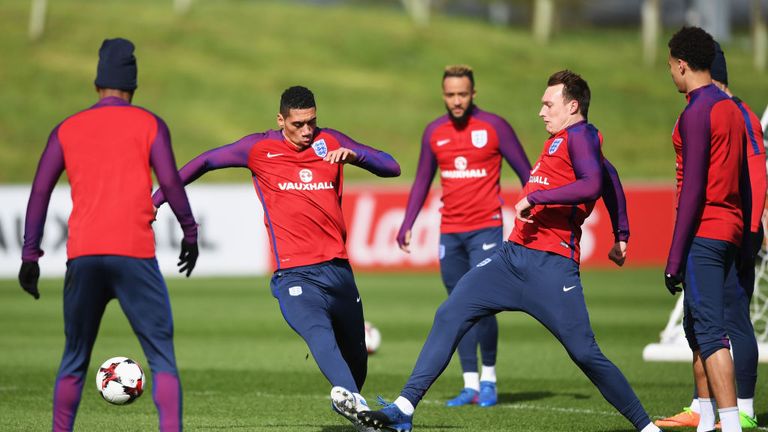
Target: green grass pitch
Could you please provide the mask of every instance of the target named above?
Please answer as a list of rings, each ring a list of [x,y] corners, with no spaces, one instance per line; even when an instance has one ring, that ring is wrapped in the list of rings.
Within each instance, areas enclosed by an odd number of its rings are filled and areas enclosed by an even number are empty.
[[[276,302],[268,291],[268,278],[197,278],[169,281],[176,331],[176,347],[184,394],[184,423],[187,431],[291,431],[338,432],[354,430],[345,420],[331,411],[328,396],[330,387],[317,368],[302,340],[283,321]],[[555,339],[536,321],[520,312],[499,314],[500,334],[498,369],[500,404],[486,409],[471,407],[448,409],[441,404],[461,388],[460,368],[455,358],[415,413],[416,431],[631,431],[633,427],[612,408],[570,360]],[[586,271],[582,276],[595,334],[605,354],[621,368],[653,418],[673,414],[690,401],[690,368],[684,363],[644,363],[640,353],[645,344],[656,341],[675,301],[663,288],[660,269],[610,271]],[[14,280],[0,280],[0,427],[5,431],[50,431],[53,383],[64,342],[62,323],[61,280],[43,280],[39,302],[22,292]],[[380,329],[384,338],[380,351],[369,358],[369,375],[363,394],[373,403],[377,394],[393,399],[409,375],[431,324],[433,313],[445,296],[438,274],[381,274],[357,274],[367,319]],[[145,395],[130,406],[112,406],[100,399],[93,382],[96,367],[106,358],[119,355],[129,356],[146,365],[142,351],[116,301],[108,306],[93,355],[75,428],[84,431],[156,431],[157,417],[151,395],[151,380]],[[756,407],[762,426],[768,417],[764,385],[758,384]],[[764,365],[760,365],[760,376],[768,371]]]

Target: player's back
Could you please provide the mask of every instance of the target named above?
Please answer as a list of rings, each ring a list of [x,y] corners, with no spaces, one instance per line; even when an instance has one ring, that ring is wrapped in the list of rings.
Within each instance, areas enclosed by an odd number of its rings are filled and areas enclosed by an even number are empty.
[[[67,175],[70,183],[73,208],[69,221],[68,255],[70,259],[85,255],[117,255],[141,258],[154,257],[154,235],[150,225],[154,215],[151,199],[152,182],[150,168],[150,154],[152,145],[157,136],[160,120],[151,113],[117,98],[104,98],[91,108],[71,116],[60,124],[56,131],[63,153]]]

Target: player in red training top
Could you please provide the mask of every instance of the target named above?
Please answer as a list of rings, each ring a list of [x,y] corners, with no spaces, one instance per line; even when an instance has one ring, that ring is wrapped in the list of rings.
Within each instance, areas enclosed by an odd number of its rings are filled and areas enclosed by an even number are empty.
[[[463,334],[479,319],[503,311],[523,311],[541,322],[563,345],[571,358],[598,388],[603,396],[641,432],[658,431],[619,369],[601,353],[590,325],[579,274],[579,256],[580,226],[592,210],[595,203],[602,193],[614,223],[620,256],[616,259],[622,264],[628,233],[624,196],[616,171],[602,156],[600,136],[596,128],[587,122],[590,94],[588,85],[578,74],[562,70],[549,78],[539,114],[550,135],[516,206],[517,216],[515,230],[498,251],[478,264],[461,278],[454,290],[436,312],[433,326],[407,383],[396,400],[379,411],[362,412],[358,416],[366,425],[387,430],[411,431],[415,407],[446,367]]]
[[[66,342],[54,390],[53,432],[72,431],[92,350],[106,305],[113,298],[117,298],[145,353],[153,375],[153,397],[159,413],[159,430],[180,432],[182,399],[173,345],[173,324],[168,293],[156,260],[154,235],[151,225],[154,215],[151,197],[152,181],[150,167],[154,169],[158,181],[183,229],[180,262],[181,270],[189,276],[197,260],[197,227],[176,168],[168,129],[162,119],[151,112],[131,104],[136,85],[137,71],[133,43],[120,38],[104,40],[99,52],[99,63],[95,82],[99,103],[64,120],[51,133],[36,173],[27,209],[21,271],[19,277],[22,287],[37,299],[39,295],[37,285],[39,275],[38,258],[44,254],[40,247],[50,196],[61,173],[65,171],[69,180],[73,205],[68,225],[67,262],[63,301]]]
[[[514,169],[523,186],[526,182],[531,166],[512,127],[501,117],[481,110],[474,105],[475,87],[473,70],[467,65],[446,66],[442,79],[442,93],[447,113],[430,123],[422,136],[420,157],[413,186],[409,197],[404,220],[396,239],[402,251],[409,252],[412,226],[427,197],[432,180],[439,166],[443,201],[439,252],[440,272],[449,295],[458,281],[473,266],[492,255],[503,242],[500,185],[500,174],[502,157]],[[482,319],[465,334],[458,347],[465,385],[459,395],[447,402],[447,407],[475,404],[484,408],[497,404],[495,365],[498,341],[498,324],[494,315]],[[482,375],[478,374],[478,345],[482,355]]]
[[[734,385],[734,365],[730,352],[729,335],[736,343],[740,366],[749,368],[745,355],[754,336],[748,314],[748,295],[737,285],[747,283],[751,270],[743,271],[754,264],[750,243],[750,228],[754,228],[756,236],[765,192],[765,155],[759,148],[747,143],[748,133],[744,116],[736,101],[713,84],[710,71],[716,56],[716,44],[710,35],[700,28],[690,27],[679,30],[669,42],[669,66],[673,81],[679,91],[686,94],[688,104],[676,123],[672,136],[675,152],[678,195],[677,216],[665,274],[665,283],[672,294],[681,290],[678,286],[681,282],[685,291],[683,328],[693,353],[693,363],[700,416],[698,430],[712,430],[715,425],[715,397],[723,431],[741,431],[741,422]],[[754,175],[753,188],[762,190],[762,197],[755,198],[760,208],[752,215],[751,208],[750,178]],[[742,371],[739,390],[749,392],[749,380]],[[762,164],[760,175],[748,165]],[[747,321],[740,325],[731,320]],[[748,151],[757,156],[745,157]],[[741,245],[745,253],[737,253]]]
[[[356,142],[335,129],[317,127],[316,105],[313,93],[305,87],[294,86],[282,93],[277,119],[280,129],[249,135],[231,144],[205,152],[185,165],[179,172],[186,185],[212,170],[231,167],[249,168],[255,188],[264,209],[264,223],[269,235],[277,268],[271,280],[272,293],[277,299],[286,322],[304,339],[320,369],[333,387],[331,394],[338,412],[357,425],[356,411],[367,409],[366,401],[360,394],[367,372],[367,353],[365,344],[363,308],[345,248],[346,230],[341,203],[344,164],[351,164],[365,169],[381,177],[394,177],[400,174],[399,164],[388,154]],[[163,191],[155,194],[155,204],[158,208],[164,201]],[[347,406],[346,396],[351,397],[353,402]]]

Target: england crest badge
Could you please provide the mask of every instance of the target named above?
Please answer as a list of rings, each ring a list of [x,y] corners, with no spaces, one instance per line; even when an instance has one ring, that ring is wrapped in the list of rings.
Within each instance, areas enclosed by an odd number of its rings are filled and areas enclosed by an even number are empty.
[[[320,139],[312,144],[312,147],[315,153],[318,157],[324,158],[327,154],[328,152],[326,143],[324,139]]]
[[[548,150],[548,154],[551,155],[557,151],[560,145],[563,141],[563,138],[556,138],[551,144]]]
[[[487,144],[488,138],[487,130],[476,130],[471,132],[471,140],[473,145],[477,148],[482,148]]]

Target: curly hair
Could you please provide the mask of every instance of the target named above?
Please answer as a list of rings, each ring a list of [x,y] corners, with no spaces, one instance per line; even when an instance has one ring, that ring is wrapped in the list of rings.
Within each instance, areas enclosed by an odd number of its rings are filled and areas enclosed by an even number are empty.
[[[290,109],[307,109],[316,107],[315,99],[313,93],[308,88],[301,86],[293,86],[284,91],[281,96],[279,112],[284,116],[288,116]]]
[[[668,43],[671,56],[677,59],[683,60],[687,62],[690,68],[695,71],[709,71],[715,56],[715,42],[712,36],[704,30],[698,27],[683,27],[671,37]]]

